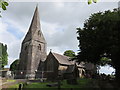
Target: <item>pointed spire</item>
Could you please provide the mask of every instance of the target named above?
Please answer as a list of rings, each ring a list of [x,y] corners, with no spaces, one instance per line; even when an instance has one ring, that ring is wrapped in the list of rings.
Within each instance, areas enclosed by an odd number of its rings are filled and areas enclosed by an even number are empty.
[[[40,26],[40,21],[39,16],[38,5],[37,5],[33,16],[32,21],[30,26],[29,31],[31,31],[32,36],[34,34],[36,30],[40,30],[41,29]]]
[[[27,33],[27,34],[23,42],[23,43],[32,39],[36,39],[35,40],[37,39],[38,41],[45,42],[45,40],[41,30],[40,21],[39,14],[38,5],[37,3],[36,7],[32,20],[29,30]],[[36,35],[35,36],[35,34],[36,34]]]
[[[32,28],[36,29],[39,29],[40,31],[40,20],[39,16],[38,5],[37,5],[35,10],[33,18],[31,24],[30,29],[34,29]]]

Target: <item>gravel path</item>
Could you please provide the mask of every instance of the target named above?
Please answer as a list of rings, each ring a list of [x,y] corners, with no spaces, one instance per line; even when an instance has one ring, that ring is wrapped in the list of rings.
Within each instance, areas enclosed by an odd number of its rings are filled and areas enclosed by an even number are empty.
[[[0,89],[1,88],[4,90],[6,89],[4,88],[8,88],[13,85],[16,84],[23,82],[27,82],[27,80],[25,79],[16,79],[16,81],[14,82],[6,82],[1,84],[3,85],[0,85]]]

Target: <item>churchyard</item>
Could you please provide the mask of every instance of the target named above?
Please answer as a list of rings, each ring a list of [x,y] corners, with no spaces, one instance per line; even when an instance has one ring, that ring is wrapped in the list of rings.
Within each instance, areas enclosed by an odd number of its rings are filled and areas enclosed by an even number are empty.
[[[13,86],[12,84],[9,86],[9,84],[7,84],[9,87],[4,88],[3,90],[5,89],[8,90],[25,89],[25,90],[28,89],[28,90],[31,89],[29,90],[34,89],[42,89],[49,90],[47,89],[53,90],[51,89],[59,90],[57,89],[61,90],[59,89],[65,89],[69,90],[74,89],[72,90],[76,89],[80,89],[80,88],[84,90],[85,88],[85,90],[88,89],[104,89],[102,88],[110,89],[114,89],[112,90],[117,89],[119,89],[115,82],[114,83],[114,79],[113,81],[105,80],[103,78],[99,79],[101,78],[98,79],[86,78],[78,78],[77,80],[77,84],[74,85],[68,84],[67,80],[61,80],[60,83],[57,81],[51,82],[53,81],[46,81],[42,82],[39,80],[28,80],[24,82],[16,82],[19,80],[13,81],[17,83],[13,83]],[[60,86],[58,85],[59,83],[60,85]],[[10,83],[12,82],[8,82]]]
[[[98,76],[97,76],[93,78],[85,78],[87,77],[81,78],[77,78],[77,83],[75,84],[71,84],[70,85],[69,80],[64,79],[62,80],[48,81],[50,80],[41,81],[41,79],[34,80],[30,80],[22,79],[23,80],[17,79],[11,80],[7,80],[7,82],[4,86],[3,84],[3,90],[5,89],[6,90],[16,90],[20,89],[18,90],[25,89],[25,90],[28,89],[26,90],[33,89],[49,89],[53,90],[54,89],[56,90],[65,89],[69,90],[74,89],[72,90],[77,89],[89,89],[87,88],[92,89],[102,89],[104,88],[111,89],[115,90],[113,89],[120,89],[119,85],[118,87],[117,85],[115,81],[114,82],[114,78],[112,75],[110,78],[108,74],[108,76],[100,75]],[[6,82],[5,80],[4,82]],[[72,83],[72,80],[71,81]]]
[[[10,68],[4,68],[4,67],[8,62],[8,58],[9,54],[7,52],[7,44],[0,43],[0,62],[2,65],[2,67],[0,67],[0,89],[5,90],[26,90],[43,89],[60,90],[65,89],[69,90],[82,89],[97,89],[101,90],[106,89],[120,90],[120,67],[119,58],[120,48],[119,37],[118,32],[119,34],[120,27],[118,27],[120,19],[120,8],[116,8],[110,11],[110,10],[98,12],[95,13],[90,15],[88,19],[85,20],[84,25],[81,29],[76,27],[76,32],[78,36],[74,37],[79,41],[79,53],[78,51],[76,55],[75,52],[71,50],[67,50],[68,53],[65,53],[61,54],[57,51],[53,52],[51,48],[48,55],[47,52],[48,54],[47,47],[48,47],[50,42],[55,42],[55,41],[52,37],[51,40],[47,41],[46,40],[42,31],[42,25],[40,24],[39,9],[39,5],[37,5],[34,11],[34,12],[31,23],[27,32],[21,44],[20,42],[21,49],[19,53],[19,58],[13,62],[10,66]],[[101,66],[106,66],[104,65],[109,65],[109,66],[114,68],[115,70],[114,72],[112,71],[111,75],[101,74],[99,71]],[[66,34],[64,38],[58,37],[61,39],[60,41],[65,43],[64,39],[67,38],[70,40],[73,40],[66,36],[70,34]],[[73,46],[68,47],[71,49]],[[77,20],[73,23],[78,22]],[[58,48],[61,49],[60,45]],[[70,13],[73,14],[73,11]],[[8,46],[9,49],[11,47],[9,46]],[[48,46],[47,45],[48,42]]]

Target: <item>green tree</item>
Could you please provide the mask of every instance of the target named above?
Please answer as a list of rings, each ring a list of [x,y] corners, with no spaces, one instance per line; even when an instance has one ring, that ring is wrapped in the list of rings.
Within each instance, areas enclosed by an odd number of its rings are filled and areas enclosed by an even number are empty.
[[[117,79],[119,83],[120,81],[120,63],[119,59],[120,47],[120,24],[120,10],[116,9],[112,10],[114,11],[108,11],[96,13],[91,15],[89,19],[85,21],[83,29],[79,28],[77,28],[78,37],[76,38],[79,40],[79,44],[80,52],[79,52],[77,57],[79,62],[81,61],[85,61],[90,62],[97,64],[100,64],[102,58],[104,57],[109,59],[110,61],[111,59],[111,65],[115,68],[116,72],[116,81]]]
[[[98,0],[88,0],[88,4],[91,4],[92,2],[97,3]]]
[[[2,66],[2,44],[0,42],[0,71],[2,68],[1,69]]]
[[[6,0],[0,0],[0,8],[2,8],[2,10],[6,10],[6,7],[9,5],[7,1],[6,3]],[[1,13],[1,10],[0,12]],[[0,16],[1,18],[1,15]]]
[[[99,65],[102,66],[108,65],[113,66],[112,63],[111,59],[110,59],[106,57],[102,57],[99,62]]]
[[[71,58],[75,58],[75,56],[76,56],[74,51],[72,50],[66,50],[63,55],[71,57]]]
[[[18,69],[19,59],[16,59],[10,66],[10,70],[12,71],[16,71]]]
[[[8,60],[8,56],[7,49],[7,45],[2,45],[4,44],[0,43],[0,60],[1,66],[3,69],[6,64],[7,66]]]

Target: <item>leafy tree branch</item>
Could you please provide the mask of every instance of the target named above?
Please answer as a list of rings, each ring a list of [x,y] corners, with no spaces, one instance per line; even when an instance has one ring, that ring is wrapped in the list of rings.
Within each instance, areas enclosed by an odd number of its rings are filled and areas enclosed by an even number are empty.
[[[5,0],[0,0],[0,7],[2,10],[6,10],[8,8],[5,8],[9,5],[7,1]],[[1,9],[0,12],[1,13]],[[1,18],[1,15],[0,16]]]

